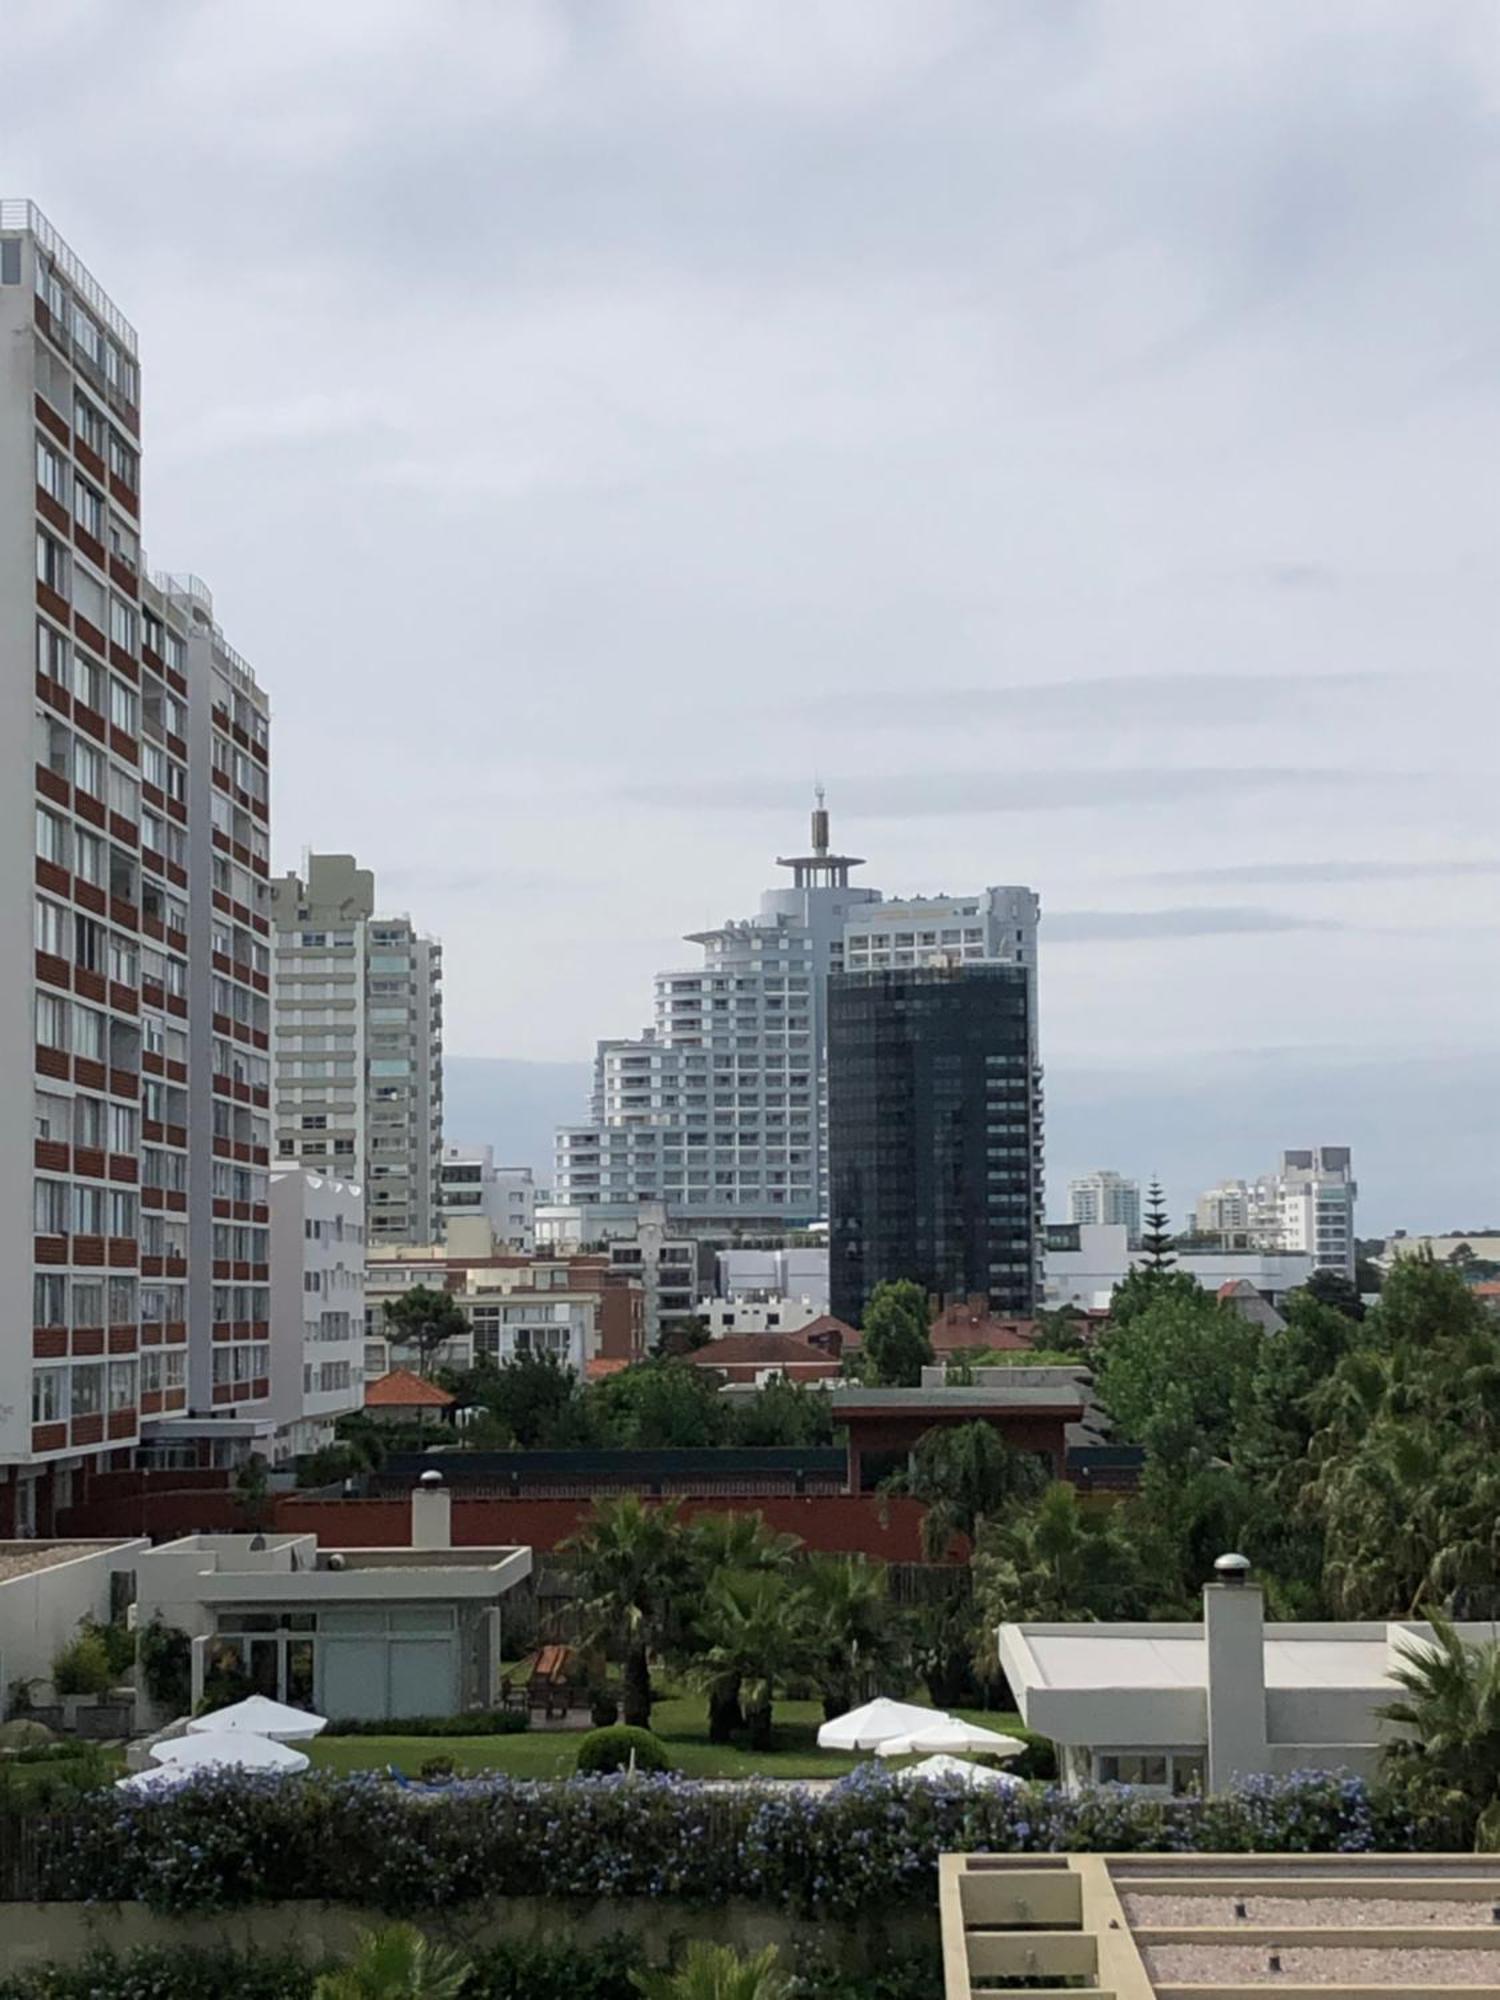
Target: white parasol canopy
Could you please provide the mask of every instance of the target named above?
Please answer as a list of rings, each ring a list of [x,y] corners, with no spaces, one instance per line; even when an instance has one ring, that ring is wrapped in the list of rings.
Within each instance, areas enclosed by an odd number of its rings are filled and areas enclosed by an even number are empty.
[[[947,1755],[934,1755],[895,1774],[896,1781],[903,1784],[958,1779],[971,1788],[996,1788],[1008,1790],[1020,1789],[1024,1781],[1010,1773],[990,1769]]]
[[[193,1773],[189,1767],[158,1763],[116,1781],[116,1788],[139,1794],[160,1794],[175,1790],[189,1781]]]
[[[1021,1740],[950,1715],[929,1716],[925,1724],[903,1735],[889,1737],[877,1745],[877,1754],[885,1758],[951,1752],[984,1753],[1000,1757],[1018,1755],[1026,1746]]]
[[[326,1726],[326,1718],[290,1707],[259,1694],[255,1694],[228,1707],[191,1719],[187,1729],[198,1734],[248,1733],[284,1742],[305,1741],[317,1736]]]
[[[212,1734],[199,1732],[154,1744],[150,1753],[158,1762],[178,1769],[207,1768],[275,1771],[290,1774],[308,1770],[309,1758],[302,1752],[267,1738],[241,1731]]]
[[[933,1710],[881,1697],[824,1724],[819,1728],[816,1740],[819,1748],[846,1751],[872,1750],[893,1737],[907,1735],[935,1719]]]

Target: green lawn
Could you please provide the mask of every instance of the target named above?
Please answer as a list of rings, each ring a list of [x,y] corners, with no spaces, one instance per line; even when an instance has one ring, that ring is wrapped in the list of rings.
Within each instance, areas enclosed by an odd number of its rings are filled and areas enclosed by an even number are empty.
[[[664,1699],[655,1705],[652,1721],[676,1769],[691,1777],[837,1777],[850,1771],[862,1758],[818,1750],[814,1739],[823,1715],[819,1702],[778,1700],[774,1748],[766,1754],[707,1743],[705,1700],[701,1696]],[[461,1738],[353,1737],[319,1740],[307,1746],[316,1768],[345,1772],[392,1767],[414,1777],[427,1757],[446,1754],[464,1772],[497,1771],[522,1778],[550,1778],[570,1775],[582,1733],[533,1729],[521,1735]],[[961,1710],[956,1712],[988,1728],[1003,1730],[1020,1725],[1017,1715]]]

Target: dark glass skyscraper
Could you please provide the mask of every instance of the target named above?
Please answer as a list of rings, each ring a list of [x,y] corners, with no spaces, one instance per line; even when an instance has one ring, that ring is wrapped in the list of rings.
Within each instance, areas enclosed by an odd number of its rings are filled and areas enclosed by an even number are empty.
[[[982,1295],[997,1314],[1029,1316],[1036,1303],[1041,1203],[1041,1105],[1029,976],[1023,967],[998,962],[934,963],[830,976],[828,1050],[831,1304],[834,1314],[857,1325],[873,1288],[883,1280],[914,1279],[942,1302]]]

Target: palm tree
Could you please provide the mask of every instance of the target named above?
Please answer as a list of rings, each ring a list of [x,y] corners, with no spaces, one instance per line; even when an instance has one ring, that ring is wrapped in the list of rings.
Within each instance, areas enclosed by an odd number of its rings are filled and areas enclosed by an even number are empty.
[[[1028,1509],[985,1525],[974,1561],[975,1590],[989,1631],[1000,1622],[1087,1620],[1128,1615],[1145,1589],[1139,1557],[1113,1512],[1096,1516],[1085,1512],[1072,1485],[1057,1481]]]
[[[622,1659],[622,1712],[625,1723],[649,1729],[652,1697],[650,1674],[651,1654],[663,1650],[683,1621],[697,1581],[689,1535],[676,1501],[648,1504],[630,1494],[619,1499],[597,1501],[589,1518],[560,1548],[575,1558],[581,1590],[580,1613],[589,1644],[612,1646]]]
[[[802,1544],[797,1536],[769,1529],[761,1512],[748,1513],[719,1513],[696,1516],[689,1531],[693,1555],[700,1574],[699,1611],[679,1648],[689,1668],[705,1642],[698,1618],[714,1578],[722,1573],[784,1573]],[[706,1682],[709,1741],[716,1744],[728,1744],[745,1725],[739,1678],[726,1671]]]
[[[342,1970],[321,1975],[313,1988],[313,2000],[456,2000],[467,1982],[470,1966],[457,1952],[433,1944],[412,1924],[394,1924],[375,1932],[361,1932],[354,1960]]]
[[[1432,1639],[1413,1650],[1390,1673],[1406,1696],[1380,1710],[1381,1717],[1403,1731],[1386,1745],[1383,1754],[1389,1775],[1409,1788],[1415,1802],[1429,1810],[1458,1813],[1473,1829],[1476,1850],[1500,1851],[1500,1645],[1474,1646],[1463,1641],[1450,1620],[1433,1610],[1426,1615]]]
[[[673,1971],[633,1972],[630,1979],[645,2000],[786,2000],[792,1989],[777,1969],[778,1953],[772,1945],[753,1957],[743,1958],[731,1948],[698,1941],[689,1947],[683,1966]]]
[[[774,1573],[762,1572],[721,1572],[709,1586],[699,1623],[704,1648],[691,1669],[693,1679],[708,1693],[711,1704],[732,1699],[742,1705],[751,1748],[763,1751],[771,1746],[774,1695],[778,1683],[807,1669],[811,1652],[804,1593]]]
[[[936,1426],[919,1437],[909,1468],[886,1483],[886,1491],[907,1493],[926,1504],[921,1531],[924,1557],[931,1562],[944,1560],[956,1535],[974,1539],[982,1522],[1018,1501],[1035,1497],[1047,1483],[1047,1473],[1040,1458],[1010,1446],[990,1423],[976,1422],[959,1426]]]
[[[826,1721],[845,1713],[872,1690],[868,1683],[896,1664],[901,1648],[892,1615],[886,1568],[863,1558],[822,1554],[809,1557],[802,1569],[804,1614],[809,1626],[810,1674],[821,1694]]]

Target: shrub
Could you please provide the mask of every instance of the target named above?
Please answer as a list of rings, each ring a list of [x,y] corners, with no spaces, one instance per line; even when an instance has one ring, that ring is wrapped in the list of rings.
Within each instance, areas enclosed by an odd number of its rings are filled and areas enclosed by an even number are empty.
[[[592,1730],[580,1741],[574,1769],[581,1775],[611,1774],[628,1770],[633,1762],[637,1771],[656,1774],[668,1772],[672,1767],[662,1742],[652,1731],[627,1725],[613,1725]]]
[[[607,1689],[596,1689],[590,1695],[590,1716],[593,1726],[597,1729],[613,1727],[619,1720],[619,1706],[617,1700]]]
[[[141,1902],[164,1913],[211,1912],[278,1900],[348,1902],[397,1919],[535,1893],[539,1881],[559,1897],[678,1899],[706,1905],[733,1895],[820,1920],[870,1919],[892,1909],[933,1906],[941,1852],[1331,1853],[1415,1851],[1424,1830],[1354,1778],[1313,1774],[1259,1781],[1211,1798],[1159,1799],[1118,1787],[1073,1796],[1035,1785],[1011,1792],[973,1791],[962,1781],[905,1789],[877,1766],[867,1764],[825,1794],[752,1787],[719,1793],[670,1775],[598,1776],[585,1783],[495,1778],[455,1784],[442,1798],[407,1793],[371,1775],[295,1779],[205,1773],[165,1797],[134,1796],[107,1789],[36,1825],[25,1899]]]
[[[1054,1781],[1058,1774],[1056,1747],[1052,1740],[1018,1726],[1007,1726],[1005,1733],[1021,1739],[1026,1747],[1021,1753],[1006,1761],[1004,1768],[1013,1775],[1029,1780]]]
[[[191,1642],[184,1630],[166,1625],[156,1616],[138,1634],[138,1660],[142,1684],[151,1701],[177,1715],[185,1714],[191,1702]]]
[[[411,1717],[382,1720],[355,1720],[331,1721],[323,1734],[329,1737],[415,1737],[464,1738],[524,1733],[531,1725],[527,1711],[497,1710],[442,1717]]]
[[[81,1632],[57,1653],[52,1663],[52,1680],[59,1696],[87,1696],[104,1694],[113,1685],[114,1677],[105,1643],[97,1628]]]
[[[74,1964],[43,1964],[0,1978],[0,2000],[220,2000],[227,1994],[238,2000],[307,2000],[317,1972],[293,1952],[258,1951],[248,1954],[208,1947],[138,1948],[124,1955],[98,1948]]]
[[[423,1780],[430,1781],[451,1779],[454,1775],[457,1767],[452,1756],[440,1754],[425,1759],[419,1767],[419,1775]]]
[[[137,1651],[135,1634],[122,1623],[101,1623],[86,1617],[81,1623],[83,1633],[97,1635],[104,1648],[113,1682],[121,1680],[136,1665]]]

